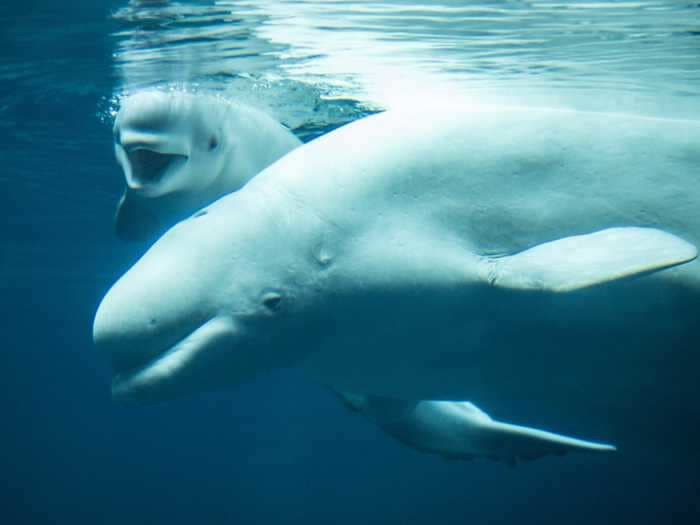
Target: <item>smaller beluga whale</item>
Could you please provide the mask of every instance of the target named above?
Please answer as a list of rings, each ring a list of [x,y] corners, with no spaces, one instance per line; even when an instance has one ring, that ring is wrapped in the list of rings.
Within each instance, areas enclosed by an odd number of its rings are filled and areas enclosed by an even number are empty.
[[[614,446],[576,439],[545,431],[496,421],[470,402],[443,401],[410,401],[342,392],[337,394],[349,409],[360,413],[387,434],[408,446],[420,451],[438,455],[448,459],[465,459],[485,458],[513,465],[549,455],[564,455],[570,452],[610,452],[616,450]]]
[[[293,133],[262,111],[211,94],[153,90],[145,90],[123,98],[113,127],[115,155],[125,177],[126,189],[118,205],[115,218],[116,233],[120,238],[130,240],[148,240],[225,194],[239,189],[255,175],[301,143]]]
[[[424,413],[451,414],[464,405],[441,405],[429,400],[469,400],[481,406],[522,399],[554,414],[580,414],[591,425],[609,408],[628,418],[615,429],[621,432],[650,419],[649,398],[683,383],[684,393],[697,391],[693,367],[671,366],[675,359],[686,363],[694,355],[700,294],[700,267],[696,260],[700,234],[700,187],[695,179],[700,161],[700,122],[554,109],[465,106],[438,108],[427,106],[388,111],[348,124],[293,150],[244,185],[170,228],[111,288],[99,305],[92,330],[96,348],[112,356],[114,398],[148,401],[234,387],[269,369],[297,366],[332,390],[379,398],[419,400],[421,426]],[[658,375],[673,372],[676,382],[658,381]],[[466,421],[486,421],[472,409]],[[536,452],[512,454],[517,458],[540,454]]]

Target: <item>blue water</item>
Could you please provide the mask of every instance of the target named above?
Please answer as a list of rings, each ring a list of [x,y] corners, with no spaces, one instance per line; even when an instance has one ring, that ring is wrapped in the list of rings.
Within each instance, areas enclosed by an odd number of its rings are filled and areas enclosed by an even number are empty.
[[[118,405],[110,401],[110,360],[92,349],[91,325],[96,306],[111,283],[138,257],[144,247],[117,242],[112,233],[112,215],[124,183],[112,157],[110,117],[122,93],[154,85],[216,90],[266,108],[307,140],[344,122],[399,102],[397,96],[435,96],[453,89],[467,89],[476,94],[601,109],[619,108],[654,114],[700,117],[700,9],[692,2],[445,2],[441,3],[199,2],[47,2],[14,2],[0,13],[0,242],[0,289],[3,341],[0,359],[0,522],[9,524],[374,523],[699,523],[700,458],[695,444],[697,413],[683,413],[661,401],[649,406],[649,417],[675,426],[656,428],[649,449],[621,450],[613,456],[548,458],[513,470],[501,464],[449,462],[399,446],[364,420],[343,410],[332,395],[292,370],[280,371],[230,393],[207,395],[150,406]],[[507,415],[522,423],[537,424],[537,414],[514,414]]]

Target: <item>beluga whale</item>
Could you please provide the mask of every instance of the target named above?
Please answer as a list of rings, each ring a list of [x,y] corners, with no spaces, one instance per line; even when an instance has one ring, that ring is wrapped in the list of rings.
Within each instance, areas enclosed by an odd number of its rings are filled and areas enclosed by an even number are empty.
[[[591,442],[564,436],[545,431],[496,421],[471,402],[439,401],[411,401],[341,392],[337,394],[350,410],[360,413],[375,424],[388,435],[412,448],[448,459],[469,460],[479,458],[501,461],[513,466],[521,462],[533,460],[549,455],[564,455],[570,452],[610,452],[616,450],[612,445]]]
[[[239,189],[253,176],[301,143],[292,132],[260,110],[210,94],[173,91],[145,90],[124,97],[116,117],[113,130],[115,155],[125,177],[126,189],[118,205],[115,218],[116,233],[120,238],[132,240],[147,240],[225,194]]]
[[[96,313],[92,334],[97,348],[111,356],[114,371],[112,393],[118,399],[149,400],[229,388],[272,368],[300,366],[313,378],[337,391],[408,400],[468,400],[480,406],[524,399],[551,414],[581,414],[590,423],[605,408],[609,417],[625,414],[633,421],[649,420],[649,385],[672,389],[688,378],[690,368],[673,365],[692,358],[700,284],[696,245],[700,242],[700,189],[694,180],[700,161],[700,122],[556,109],[493,107],[464,104],[446,108],[428,106],[391,110],[351,123],[292,151],[252,179],[245,187],[220,199],[168,230],[107,292]],[[677,382],[662,380],[674,372]]]

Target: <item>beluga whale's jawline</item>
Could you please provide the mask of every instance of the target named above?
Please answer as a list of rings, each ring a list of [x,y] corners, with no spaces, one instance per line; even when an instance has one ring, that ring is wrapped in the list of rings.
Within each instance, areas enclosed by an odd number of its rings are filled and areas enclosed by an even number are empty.
[[[229,320],[224,318],[214,318],[204,324],[171,347],[163,351],[142,365],[127,372],[119,373],[114,376],[112,387],[112,392],[115,399],[129,399],[134,391],[145,391],[147,397],[149,391],[168,390],[169,383],[181,381],[187,382],[187,378],[179,379],[180,375],[187,376],[187,368],[203,362],[214,361],[216,352],[228,348],[228,344],[235,332],[235,328]]]

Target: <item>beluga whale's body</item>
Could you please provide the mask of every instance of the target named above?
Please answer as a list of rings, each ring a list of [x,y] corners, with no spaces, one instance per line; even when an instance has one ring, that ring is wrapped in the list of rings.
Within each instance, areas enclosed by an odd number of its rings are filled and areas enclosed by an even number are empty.
[[[700,162],[700,124],[696,122],[561,110],[473,107],[390,111],[349,124],[291,152],[238,190],[170,229],[108,292],[95,315],[94,336],[97,347],[112,354],[115,373],[112,393],[119,398],[159,398],[234,385],[268,368],[298,365],[335,390],[408,399],[468,399],[479,404],[510,399],[528,400],[562,413],[607,408],[611,416],[649,414],[640,395],[657,381],[669,400],[682,397],[673,389],[691,373],[673,363],[691,359],[700,293],[700,271],[694,259],[700,238],[700,189],[695,180]]]
[[[238,190],[256,174],[299,145],[300,141],[289,130],[261,111],[208,94],[151,90],[138,92],[123,99],[114,126],[115,155],[123,171],[127,186],[116,212],[116,232],[120,238],[135,240],[147,240],[225,194]]]

